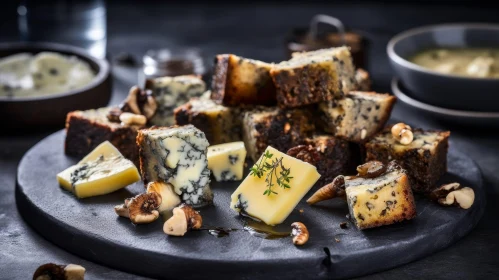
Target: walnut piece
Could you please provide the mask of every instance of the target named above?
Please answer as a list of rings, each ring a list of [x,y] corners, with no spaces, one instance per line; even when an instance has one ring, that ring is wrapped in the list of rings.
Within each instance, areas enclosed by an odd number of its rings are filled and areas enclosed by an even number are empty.
[[[33,276],[33,280],[49,280],[54,279],[75,280],[84,280],[85,268],[79,265],[72,264],[64,265],[60,265],[52,263],[48,263],[42,265],[38,267]]]
[[[304,224],[300,222],[295,222],[291,224],[292,229],[291,234],[292,237],[293,235],[293,244],[298,245],[303,245],[307,242],[309,238],[309,234],[308,230]]]
[[[387,168],[388,167],[381,162],[379,161],[369,161],[357,167],[357,171],[359,176],[367,178],[374,178],[379,176],[385,172],[386,172]]]
[[[449,183],[441,186],[430,193],[430,199],[436,201],[440,204],[446,206],[458,206],[463,209],[469,209],[473,205],[475,196],[473,189],[468,187],[463,187],[458,183]]]
[[[163,229],[166,234],[176,236],[183,236],[188,230],[201,228],[202,224],[202,218],[198,211],[195,210],[190,206],[186,204],[181,205],[173,209],[173,216],[164,223]]]
[[[392,135],[400,144],[405,145],[409,145],[413,140],[413,135],[412,130],[410,126],[405,124],[406,123],[398,123],[393,126],[392,125],[391,131]]]
[[[131,199],[127,206],[129,210],[129,216],[132,223],[136,224],[140,224],[149,223],[155,221],[159,216],[158,208],[161,205],[162,199],[160,195],[154,192],[150,193],[146,193],[138,195]]]

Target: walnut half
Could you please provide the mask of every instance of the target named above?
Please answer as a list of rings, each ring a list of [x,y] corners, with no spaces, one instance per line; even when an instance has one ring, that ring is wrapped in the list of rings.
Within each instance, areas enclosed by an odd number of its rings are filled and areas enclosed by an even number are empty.
[[[54,279],[75,280],[84,280],[85,268],[79,265],[72,264],[64,265],[60,265],[52,263],[48,263],[40,266],[35,272],[33,276],[33,280],[49,280]]]
[[[473,189],[468,187],[463,187],[458,183],[449,183],[441,186],[430,193],[430,199],[438,202],[439,204],[447,206],[451,206],[453,205],[461,207],[463,209],[469,209],[473,205],[475,196]]]

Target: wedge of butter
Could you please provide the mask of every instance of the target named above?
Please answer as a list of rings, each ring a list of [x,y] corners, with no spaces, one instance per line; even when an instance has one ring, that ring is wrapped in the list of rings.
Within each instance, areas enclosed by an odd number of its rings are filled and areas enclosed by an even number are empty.
[[[238,142],[234,142],[210,146],[207,152],[208,166],[217,181],[229,181],[242,180],[244,164],[247,152],[244,145],[244,142],[240,141]]]
[[[285,168],[290,170],[289,176],[293,177],[289,182],[289,188],[283,188],[277,185],[276,176],[272,176],[272,190],[278,194],[264,195],[268,185],[265,174],[260,178],[250,174],[244,180],[231,196],[231,203],[230,207],[237,212],[242,212],[260,220],[269,225],[274,225],[282,223],[289,215],[299,202],[320,177],[315,166],[302,161],[287,155],[270,146],[265,150],[272,154],[272,158],[267,158],[262,155],[255,165],[261,164],[262,161],[271,164],[273,160],[278,160],[282,158],[282,164]],[[281,166],[276,167],[276,174],[280,174]]]
[[[74,193],[78,198],[82,198],[107,194],[125,187],[140,180],[140,175],[135,165],[129,160],[123,157],[115,147],[107,141],[97,147],[89,154],[77,164],[68,168],[57,175],[57,179],[60,185],[66,190]]]

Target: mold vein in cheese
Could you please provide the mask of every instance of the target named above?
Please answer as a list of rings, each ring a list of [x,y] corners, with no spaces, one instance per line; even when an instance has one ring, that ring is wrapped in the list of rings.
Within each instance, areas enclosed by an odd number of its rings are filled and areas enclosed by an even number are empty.
[[[186,126],[150,129],[146,129],[140,130],[137,140],[140,147],[141,169],[142,175],[145,183],[159,181],[170,183],[174,186],[175,191],[185,203],[195,206],[199,206],[211,203],[212,199],[211,191],[209,187],[210,177],[210,173],[206,155],[209,144],[203,132],[191,125]]]

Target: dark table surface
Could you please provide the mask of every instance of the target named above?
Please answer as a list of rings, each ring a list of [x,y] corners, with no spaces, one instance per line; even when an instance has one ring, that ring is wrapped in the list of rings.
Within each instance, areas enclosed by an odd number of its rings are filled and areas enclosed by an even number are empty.
[[[336,16],[350,27],[365,31],[371,42],[369,68],[374,80],[374,88],[378,91],[389,91],[389,83],[393,74],[389,66],[385,50],[387,41],[395,34],[409,28],[427,24],[451,22],[499,22],[498,11],[492,7],[470,7],[470,1],[465,4],[434,5],[412,4],[374,4],[367,2],[340,2],[334,5],[317,2],[310,4],[248,4],[216,6],[201,4],[177,6],[140,1],[115,1],[108,4],[108,51],[110,58],[123,51],[130,52],[139,57],[149,48],[194,46],[202,48],[208,62],[217,53],[231,52],[244,56],[267,61],[279,61],[285,59],[283,40],[286,33],[295,26],[306,26],[313,15],[320,13]],[[482,170],[488,199],[486,213],[476,228],[467,236],[450,247],[424,259],[387,271],[365,276],[365,279],[390,279],[409,278],[422,279],[499,279],[499,224],[496,216],[499,212],[499,130],[491,128],[464,127],[436,122],[422,113],[400,103],[395,107],[392,117],[425,128],[451,129],[451,145],[474,159]],[[80,264],[87,268],[88,279],[142,279],[138,276],[114,270],[82,259],[67,252],[37,235],[21,218],[16,208],[14,193],[17,164],[25,152],[41,139],[60,128],[41,128],[34,131],[27,131],[20,127],[17,131],[0,131],[0,279],[28,279],[39,265],[47,262]],[[136,70],[115,66],[113,70],[114,86],[112,104],[119,103],[125,96],[129,87],[137,82]],[[14,5],[7,5],[1,10],[0,42],[17,41],[18,35]]]

